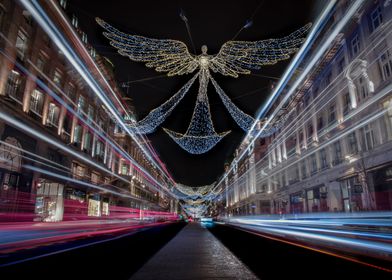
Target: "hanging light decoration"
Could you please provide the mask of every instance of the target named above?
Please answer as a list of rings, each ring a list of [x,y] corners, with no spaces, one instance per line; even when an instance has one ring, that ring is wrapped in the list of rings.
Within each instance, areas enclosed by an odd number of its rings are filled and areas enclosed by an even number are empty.
[[[199,90],[196,103],[190,124],[185,134],[174,132],[168,129],[164,129],[167,134],[182,148],[192,154],[201,154],[206,152],[216,145],[222,138],[231,131],[228,131],[217,134],[213,125],[211,118],[210,108],[207,93],[208,82],[210,78],[208,68],[203,67],[199,72]]]
[[[179,91],[168,100],[158,107],[152,110],[146,117],[139,121],[135,123],[128,123],[128,127],[134,132],[142,134],[148,134],[154,132],[157,127],[161,125],[187,93],[194,82],[198,75],[196,74],[193,78],[186,83]]]
[[[165,129],[166,133],[181,147],[188,152],[194,154],[202,154],[213,148],[229,131],[217,133],[213,127],[207,93],[207,86],[210,79],[229,113],[240,127],[245,131],[249,130],[254,119],[242,111],[232,103],[230,99],[211,76],[209,70],[223,75],[237,78],[241,74],[250,74],[252,70],[257,70],[266,65],[270,65],[289,58],[291,54],[297,51],[304,40],[306,35],[312,24],[308,24],[289,35],[279,39],[270,39],[251,42],[245,41],[229,41],[223,44],[217,55],[207,55],[207,46],[202,46],[202,54],[198,55],[190,54],[186,45],[181,41],[166,39],[155,39],[123,33],[97,17],[96,22],[105,29],[104,36],[110,40],[110,44],[118,50],[119,54],[129,57],[132,61],[145,62],[147,67],[153,68],[159,72],[167,72],[168,76],[188,74],[200,69],[197,75],[190,80],[179,92],[166,102],[154,110],[146,117],[135,124],[129,124],[136,133],[151,133],[162,123],[178,104],[194,82],[194,78],[198,75],[200,84],[196,103],[191,121],[185,134],[180,133]]]

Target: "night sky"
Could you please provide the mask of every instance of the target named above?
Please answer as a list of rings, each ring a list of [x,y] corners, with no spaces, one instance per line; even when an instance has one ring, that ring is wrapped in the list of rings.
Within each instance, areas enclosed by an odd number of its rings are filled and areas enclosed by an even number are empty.
[[[125,92],[132,98],[138,120],[144,118],[148,112],[161,104],[178,91],[194,74],[182,76],[168,77],[148,68],[142,63],[132,62],[127,58],[119,55],[102,34],[102,30],[95,22],[95,17],[100,17],[118,29],[131,34],[160,39],[174,39],[182,41],[187,44],[189,51],[194,52],[184,23],[179,16],[181,8],[185,13],[189,22],[197,56],[201,53],[200,49],[203,44],[208,45],[208,54],[216,54],[223,43],[232,39],[249,18],[253,17],[253,25],[239,34],[236,40],[246,40],[250,41],[282,37],[289,34],[309,22],[314,22],[324,2],[312,0],[293,1],[289,0],[278,1],[258,0],[241,1],[205,0],[193,1],[115,0],[109,1],[71,0],[68,7],[79,17],[80,27],[87,33],[89,42],[94,46],[99,54],[107,57],[114,63],[116,79],[119,83],[147,78],[155,78],[141,82],[133,82]],[[229,130],[232,132],[224,138],[210,151],[201,155],[189,154],[176,144],[160,127],[152,134],[148,135],[156,151],[177,182],[194,186],[210,184],[220,177],[224,171],[224,162],[231,162],[235,151],[245,134],[231,118],[211,84],[208,89],[212,118],[217,133]],[[213,73],[214,78],[238,107],[253,117],[271,92],[271,84],[281,76],[289,60],[271,66],[266,66],[252,75],[243,75],[236,79]],[[198,86],[197,80],[189,92],[163,124],[164,127],[184,134],[190,122],[196,98]]]

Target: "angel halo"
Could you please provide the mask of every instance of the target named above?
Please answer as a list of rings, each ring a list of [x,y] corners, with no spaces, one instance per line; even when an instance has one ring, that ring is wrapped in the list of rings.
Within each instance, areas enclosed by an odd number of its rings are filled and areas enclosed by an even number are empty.
[[[277,39],[270,39],[251,42],[247,41],[229,41],[223,44],[218,54],[214,55],[207,55],[208,49],[206,45],[202,46],[200,55],[190,54],[186,45],[181,41],[166,39],[154,39],[136,35],[130,35],[118,30],[99,18],[96,18],[97,23],[105,29],[104,36],[110,40],[110,44],[117,49],[119,54],[129,57],[133,61],[146,63],[147,67],[153,68],[159,72],[166,72],[170,76],[189,74],[198,69],[197,73],[175,94],[168,100],[158,107],[154,109],[143,119],[134,123],[129,123],[129,128],[136,133],[145,134],[152,133],[157,127],[161,125],[187,93],[195,80],[199,78],[199,88],[196,102],[191,120],[187,130],[184,134],[164,128],[165,132],[182,148],[191,154],[202,154],[207,152],[231,131],[217,133],[212,123],[207,91],[208,83],[211,82],[226,108],[235,121],[243,130],[248,131],[254,122],[254,118],[245,113],[236,106],[224,92],[213,78],[209,71],[236,78],[241,74],[250,74],[252,70],[257,70],[266,65],[270,65],[289,58],[301,45],[311,25],[310,23],[285,37]]]

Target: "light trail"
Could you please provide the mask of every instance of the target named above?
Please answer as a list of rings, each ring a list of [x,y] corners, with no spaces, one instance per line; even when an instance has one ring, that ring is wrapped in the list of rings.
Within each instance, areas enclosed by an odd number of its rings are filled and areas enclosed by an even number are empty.
[[[327,38],[323,43],[323,45],[318,48],[316,53],[301,74],[296,80],[293,86],[291,86],[289,92],[286,93],[284,98],[275,109],[273,113],[269,116],[263,126],[259,131],[256,136],[250,137],[253,130],[262,116],[270,105],[281,92],[289,80],[293,73],[312,43],[313,43],[318,33],[333,9],[336,2],[331,0],[318,19],[307,39],[297,54],[293,59],[278,85],[275,89],[256,119],[256,120],[248,134],[245,138],[250,138],[248,146],[254,145],[254,143],[279,111],[291,96],[302,81],[311,70],[318,60],[323,54],[330,44],[349,21],[364,1],[362,0],[356,0],[351,6],[340,21],[329,34]],[[216,185],[214,189],[218,187],[225,179],[234,167],[232,165]],[[238,161],[247,154],[248,147],[235,159]]]
[[[346,88],[339,88],[332,96],[326,95],[325,91],[332,92],[334,88],[339,86],[340,79],[344,79],[346,71],[350,65],[347,65],[343,72],[340,74],[319,94],[322,98],[318,99],[317,102],[313,102],[307,106],[304,110],[306,113],[300,116],[300,118],[294,119],[291,123],[287,125],[288,131],[283,131],[277,136],[278,140],[271,144],[275,146],[283,143],[284,139],[281,139],[280,135],[283,134],[288,138],[294,134],[297,126],[303,125],[319,112],[325,108],[321,107],[316,110],[312,111],[309,110],[310,107],[314,107],[320,104],[328,104]],[[387,91],[378,96],[373,97],[364,103],[357,109],[346,116],[345,117],[344,121],[348,121],[372,104],[379,100],[386,95],[390,93]],[[362,51],[359,55],[360,56],[373,50],[384,41],[381,37],[378,41],[373,44]],[[321,133],[323,134],[318,136],[321,137],[326,133],[338,127],[341,124],[337,123],[335,125],[329,126],[327,130]],[[270,155],[273,151],[269,151],[268,153],[256,163],[254,168],[258,168],[258,165]],[[238,178],[236,182],[237,182],[246,177],[250,169]],[[368,64],[368,67],[378,62],[378,57]],[[298,163],[301,160],[299,160],[288,166],[286,166],[282,169],[286,169],[294,164]],[[317,149],[317,150],[313,152],[306,155],[305,157],[307,157],[315,152],[319,151],[321,149]],[[235,182],[234,182],[225,188],[226,192],[228,188],[232,186]],[[392,30],[385,35],[386,36],[392,34]],[[328,100],[323,100],[323,96],[324,97],[328,97]],[[266,177],[261,181],[264,181],[271,176]],[[330,144],[336,141],[329,141]],[[355,80],[359,79],[359,77],[356,77]],[[392,49],[392,47],[388,49]],[[387,23],[390,24],[391,22]],[[307,115],[312,114],[309,116]],[[223,181],[219,182],[222,183]]]
[[[155,162],[137,138],[127,127],[123,121],[117,110],[110,100],[81,60],[58,29],[46,14],[37,1],[20,0],[21,2],[37,21],[76,70],[102,102],[112,115],[123,130],[127,132],[143,152],[144,152],[148,159],[156,165],[159,170],[163,171],[163,174],[167,175],[160,165]],[[49,1],[57,11],[59,15],[68,26],[68,27],[80,45],[83,46],[79,37],[71,27],[56,3]],[[97,72],[105,83],[112,95],[116,96],[113,90],[102,73],[93,61],[85,48],[83,47],[82,49],[91,60],[91,64],[95,66]],[[164,188],[170,193],[171,193],[168,187],[162,186]],[[173,180],[169,174],[169,179],[173,182]]]
[[[392,217],[390,212],[367,212],[354,215],[347,215],[343,213],[338,215],[333,213],[318,215],[314,214],[310,215],[296,215],[295,219],[291,218],[285,219],[275,216],[270,217],[260,216],[242,216],[223,219],[224,223],[258,234],[264,237],[269,238],[329,254],[351,260],[355,260],[351,255],[366,257],[390,261],[392,260]],[[392,272],[391,268],[376,266],[367,262],[363,262],[356,260],[364,264],[372,266],[387,271]]]

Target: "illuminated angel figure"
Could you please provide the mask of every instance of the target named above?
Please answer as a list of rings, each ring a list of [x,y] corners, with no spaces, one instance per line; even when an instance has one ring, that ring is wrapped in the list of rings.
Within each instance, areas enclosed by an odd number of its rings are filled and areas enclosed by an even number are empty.
[[[178,144],[187,151],[194,154],[201,154],[207,152],[219,142],[229,131],[216,134],[211,118],[207,92],[207,84],[211,81],[225,106],[232,117],[243,130],[248,131],[254,122],[254,118],[241,111],[230,99],[211,76],[210,71],[237,78],[241,74],[250,74],[252,70],[257,70],[266,65],[270,65],[289,58],[291,54],[298,50],[311,26],[308,24],[289,35],[279,39],[270,39],[251,42],[243,41],[229,41],[223,44],[218,54],[214,55],[207,55],[207,46],[202,46],[200,55],[190,54],[186,45],[181,41],[166,39],[153,39],[124,33],[116,29],[101,19],[97,18],[97,22],[105,29],[104,36],[110,40],[110,44],[117,49],[121,55],[129,57],[132,61],[145,62],[147,67],[153,68],[159,72],[167,72],[168,76],[188,74],[198,71],[179,91],[163,104],[153,110],[143,119],[128,126],[135,132],[145,134],[153,132],[169,115],[186,94],[197,77],[199,81],[199,90],[196,103],[190,124],[184,135],[167,129],[163,130]]]

